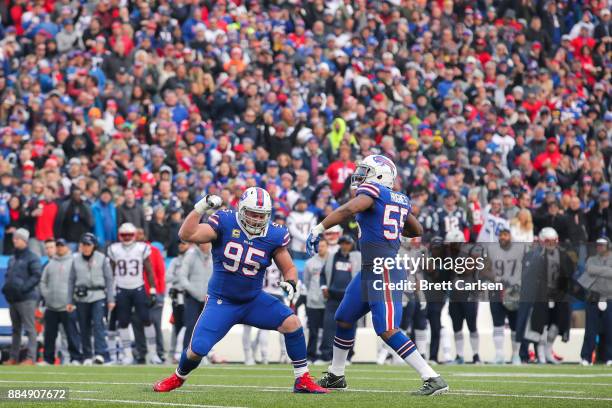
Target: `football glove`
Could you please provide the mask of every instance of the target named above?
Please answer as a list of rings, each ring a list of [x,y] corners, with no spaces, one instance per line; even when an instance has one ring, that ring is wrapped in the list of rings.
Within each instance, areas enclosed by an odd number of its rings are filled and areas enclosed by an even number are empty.
[[[314,256],[318,251],[319,244],[321,236],[325,229],[322,224],[319,224],[313,228],[310,232],[307,238],[306,243],[306,248],[308,256]]]
[[[296,282],[292,280],[290,280],[286,281],[280,282],[279,286],[281,287],[286,294],[290,302],[292,302],[294,296],[297,291],[297,286]]]
[[[211,209],[216,209],[220,207],[223,203],[222,198],[216,195],[208,194],[205,196],[194,205],[194,209],[198,214],[203,215],[207,211]]]
[[[155,306],[157,302],[157,297],[156,290],[151,288],[150,290],[149,297],[149,307],[151,307],[151,308]]]

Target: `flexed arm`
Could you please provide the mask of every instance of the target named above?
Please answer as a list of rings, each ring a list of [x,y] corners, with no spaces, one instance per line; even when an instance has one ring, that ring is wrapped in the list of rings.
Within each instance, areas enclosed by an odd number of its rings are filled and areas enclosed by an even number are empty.
[[[213,228],[207,224],[200,224],[200,220],[202,216],[207,210],[219,208],[223,203],[221,197],[214,195],[207,195],[194,205],[194,209],[188,215],[181,226],[178,234],[180,239],[187,242],[198,243],[198,244],[212,242],[217,238],[217,234]]]

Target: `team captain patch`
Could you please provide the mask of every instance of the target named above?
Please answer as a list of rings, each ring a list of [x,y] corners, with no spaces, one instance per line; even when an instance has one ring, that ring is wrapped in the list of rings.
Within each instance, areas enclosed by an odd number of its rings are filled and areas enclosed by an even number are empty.
[[[232,237],[235,238],[239,238],[240,236],[240,230],[238,229],[233,229],[232,232]]]

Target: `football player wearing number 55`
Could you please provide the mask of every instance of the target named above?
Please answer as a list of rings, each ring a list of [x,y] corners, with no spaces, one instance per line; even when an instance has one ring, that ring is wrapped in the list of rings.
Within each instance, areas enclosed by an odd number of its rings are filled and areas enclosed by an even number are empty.
[[[417,351],[416,346],[399,328],[402,315],[402,290],[391,290],[389,285],[405,280],[406,269],[384,267],[382,272],[378,273],[373,268],[376,258],[396,258],[402,239],[421,236],[424,230],[418,221],[411,213],[411,203],[407,196],[393,190],[398,171],[391,159],[381,155],[369,155],[361,162],[352,176],[351,186],[355,191],[355,197],[332,212],[319,224],[311,230],[306,243],[308,254],[312,255],[318,251],[318,244],[325,230],[342,223],[354,216],[359,225],[359,241],[361,253],[361,270],[350,282],[335,314],[336,326],[332,362],[328,370],[319,381],[320,385],[332,389],[346,389],[345,369],[347,356],[355,340],[357,321],[368,312],[372,312],[373,325],[377,335],[418,373],[424,382],[421,388],[412,394],[423,396],[437,395],[446,392],[449,388],[445,381],[428,365]],[[382,278],[384,290],[378,290],[374,283]]]
[[[171,376],[156,383],[152,388],[157,392],[168,392],[181,386],[190,372],[196,368],[211,349],[235,324],[244,324],[266,330],[277,330],[284,335],[287,353],[293,364],[295,377],[294,393],[327,393],[326,389],[316,384],[308,372],[305,337],[299,319],[282,301],[261,290],[266,269],[274,260],[284,279],[280,285],[291,301],[296,289],[297,271],[288,250],[290,235],[285,227],[270,222],[272,203],[269,193],[258,186],[246,189],[241,197],[237,212],[229,210],[219,210],[210,215],[205,223],[199,223],[206,212],[220,208],[223,204],[220,196],[208,195],[195,204],[194,209],[186,218],[178,234],[182,240],[198,244],[212,243],[213,273],[208,284],[208,294],[203,310],[196,323],[188,347],[183,351],[177,369]]]

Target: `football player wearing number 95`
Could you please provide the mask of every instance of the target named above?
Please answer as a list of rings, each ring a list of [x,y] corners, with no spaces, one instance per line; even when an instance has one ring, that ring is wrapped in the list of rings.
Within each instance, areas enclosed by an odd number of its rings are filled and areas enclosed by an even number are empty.
[[[328,393],[326,389],[316,384],[308,372],[305,338],[299,319],[291,310],[278,299],[261,290],[266,269],[273,260],[282,273],[284,280],[280,285],[291,300],[296,290],[297,272],[287,248],[291,238],[286,228],[270,222],[272,204],[269,192],[257,187],[250,187],[241,196],[237,212],[229,210],[220,210],[211,215],[205,223],[200,223],[201,217],[208,211],[221,207],[223,199],[214,195],[208,195],[195,204],[194,209],[186,218],[179,231],[179,236],[182,240],[199,244],[212,242],[213,273],[208,285],[208,295],[202,312],[196,323],[189,345],[182,353],[177,370],[171,376],[156,383],[153,388],[156,392],[168,392],[182,385],[190,372],[195,369],[216,343],[221,340],[235,324],[244,324],[266,330],[277,330],[284,334],[287,353],[293,364],[295,377],[294,393]]]
[[[392,289],[391,285],[406,279],[406,269],[382,267],[382,271],[375,269],[377,260],[396,257],[402,240],[422,235],[423,228],[414,216],[410,214],[411,206],[408,197],[401,193],[393,191],[397,174],[396,168],[392,161],[381,155],[372,155],[365,158],[358,166],[352,177],[351,187],[355,189],[355,197],[329,214],[322,222],[313,228],[307,240],[307,250],[311,256],[317,251],[319,241],[325,230],[342,223],[352,216],[356,216],[360,231],[359,242],[362,255],[362,269],[349,284],[335,315],[336,333],[334,340],[332,364],[319,382],[321,386],[331,389],[346,389],[347,385],[344,374],[347,355],[354,342],[356,331],[356,322],[370,310],[375,331],[395,352],[419,373],[424,382],[421,388],[412,394],[426,396],[444,393],[449,389],[444,380],[430,367],[417,350],[416,346],[399,328],[402,315],[402,291]]]

